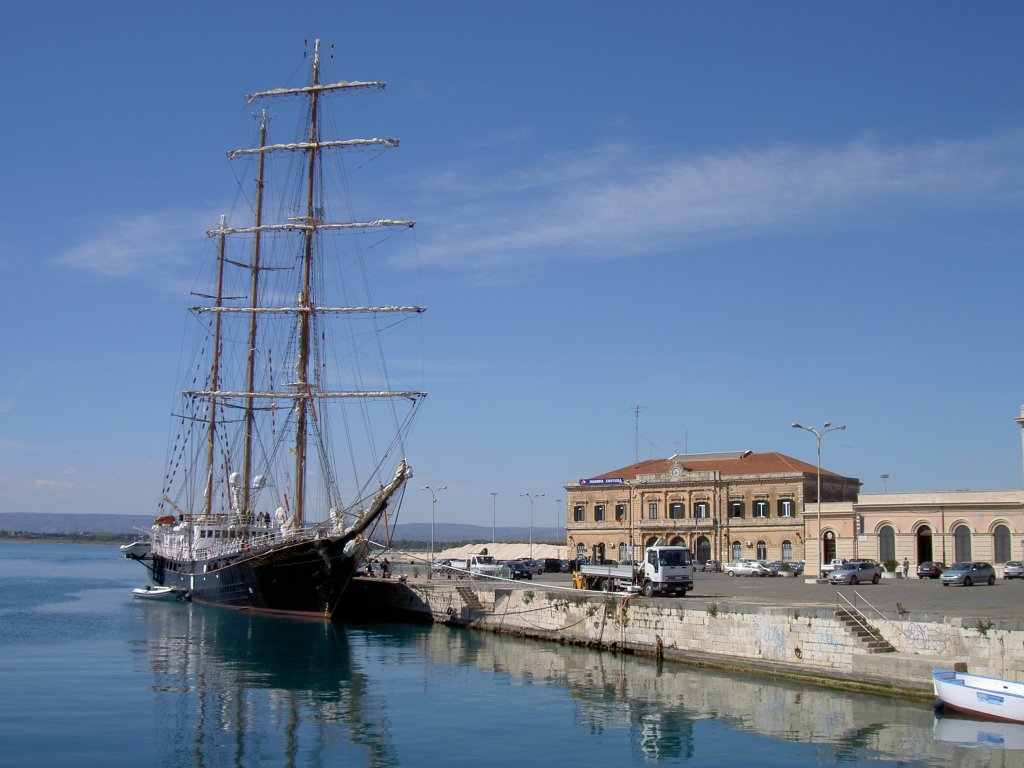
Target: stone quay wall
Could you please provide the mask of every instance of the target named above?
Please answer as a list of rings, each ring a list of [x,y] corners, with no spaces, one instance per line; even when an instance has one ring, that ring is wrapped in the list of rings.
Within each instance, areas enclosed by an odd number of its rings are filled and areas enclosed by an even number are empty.
[[[407,618],[555,641],[699,665],[741,669],[796,678],[824,684],[912,696],[931,695],[931,669],[939,665],[1008,679],[1024,679],[1024,622],[907,615],[870,620],[877,635],[889,643],[896,652],[874,653],[867,638],[860,636],[838,617],[834,607],[745,605],[739,602],[641,597],[538,586],[531,588],[495,586],[480,581],[430,582],[363,579],[351,587],[353,603]]]

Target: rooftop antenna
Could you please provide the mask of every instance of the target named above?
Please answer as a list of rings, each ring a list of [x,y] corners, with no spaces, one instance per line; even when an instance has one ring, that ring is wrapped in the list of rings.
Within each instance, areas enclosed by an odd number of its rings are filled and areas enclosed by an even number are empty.
[[[635,423],[635,464],[639,464],[639,424],[640,410],[646,407],[642,406],[638,403],[630,409],[634,411]]]

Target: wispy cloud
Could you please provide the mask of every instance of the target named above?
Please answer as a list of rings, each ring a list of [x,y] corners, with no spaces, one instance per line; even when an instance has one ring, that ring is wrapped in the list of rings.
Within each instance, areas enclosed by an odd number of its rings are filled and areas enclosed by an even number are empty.
[[[935,214],[1021,204],[1024,169],[1024,134],[1009,134],[978,139],[890,146],[867,138],[832,146],[789,145],[701,154],[668,153],[650,146],[617,141],[574,152],[540,157],[505,171],[480,162],[438,173],[422,180],[424,207],[420,214],[415,260],[421,266],[471,271],[477,280],[505,283],[512,272],[555,261],[587,262],[627,258],[685,248],[699,242],[740,240],[767,235],[864,225],[875,211]],[[57,257],[64,266],[110,277],[151,279],[181,293],[189,288],[177,278],[186,265],[190,276],[202,234],[215,219],[206,210],[105,218],[91,223],[81,241]]]
[[[147,278],[157,281],[165,280],[184,264],[194,264],[196,247],[203,242],[203,229],[209,227],[211,220],[203,215],[193,212],[170,212],[107,217],[87,223],[81,241],[58,255],[57,262],[67,267],[113,278]]]
[[[890,147],[865,139],[838,146],[789,146],[698,155],[657,155],[649,147],[618,143],[567,155],[543,157],[530,166],[499,174],[486,167],[452,171],[429,180],[430,209],[420,220],[433,219],[420,235],[417,259],[422,264],[487,272],[552,260],[597,260],[634,257],[709,239],[732,240],[862,222],[875,210],[890,212],[895,206],[917,214],[969,210],[976,206],[1020,204],[1024,135],[1015,134],[972,141],[951,141]]]
[[[52,491],[56,490],[60,491],[69,490],[75,487],[74,482],[40,479],[33,479],[26,481],[25,486],[31,490],[46,491]]]
[[[32,375],[27,374],[16,378],[7,380],[6,385],[0,391],[0,415],[5,414],[13,410],[22,392],[28,389],[33,379]]]

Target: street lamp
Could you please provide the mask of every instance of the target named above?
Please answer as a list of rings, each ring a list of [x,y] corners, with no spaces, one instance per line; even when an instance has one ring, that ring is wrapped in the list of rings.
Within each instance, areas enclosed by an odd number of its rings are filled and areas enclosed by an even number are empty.
[[[817,445],[817,562],[818,573],[820,577],[823,561],[823,543],[821,533],[821,440],[825,433],[832,431],[846,430],[846,425],[832,426],[830,422],[826,421],[820,430],[804,426],[795,422],[790,427],[807,431],[815,436]]]
[[[886,473],[879,475],[883,482],[883,493],[887,493],[887,481],[890,477],[890,475]]]
[[[432,577],[434,561],[434,536],[435,514],[437,495],[442,491],[447,489],[447,485],[435,488],[426,485],[422,489],[430,492],[432,497],[432,510],[431,533],[430,562],[430,571],[428,574],[428,578]]]
[[[491,492],[492,498],[492,546],[496,546],[496,496],[499,494],[496,492]]]
[[[532,550],[533,542],[532,537],[533,515],[533,503],[536,498],[544,497],[545,493],[532,494],[528,492],[525,492],[519,495],[530,499],[530,516],[529,539],[529,545],[530,559],[533,560],[533,548]]]

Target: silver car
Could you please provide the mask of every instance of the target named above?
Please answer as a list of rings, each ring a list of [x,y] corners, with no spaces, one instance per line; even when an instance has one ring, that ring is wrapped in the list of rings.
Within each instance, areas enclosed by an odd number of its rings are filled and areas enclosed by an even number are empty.
[[[1018,561],[1009,561],[1004,564],[1003,571],[1003,579],[1024,578],[1024,562]]]
[[[877,563],[870,561],[853,561],[837,567],[828,577],[828,581],[833,584],[847,583],[853,585],[869,582],[877,585],[881,579],[881,568]]]
[[[994,585],[996,580],[995,569],[989,563],[973,561],[966,561],[956,563],[943,573],[940,578],[942,585],[959,584],[966,586],[983,583]]]

